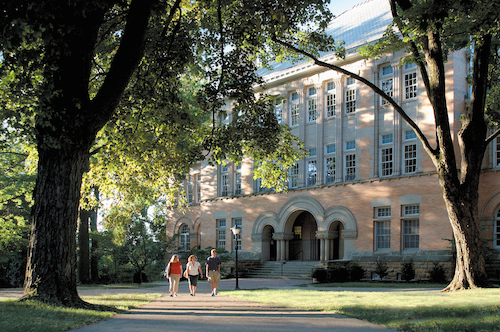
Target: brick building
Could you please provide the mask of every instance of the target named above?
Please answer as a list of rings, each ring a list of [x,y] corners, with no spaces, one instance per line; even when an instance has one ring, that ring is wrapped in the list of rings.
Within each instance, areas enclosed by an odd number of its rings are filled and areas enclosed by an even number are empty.
[[[344,75],[305,62],[294,65],[278,63],[273,71],[259,71],[267,85],[265,91],[255,91],[282,97],[275,107],[277,119],[292,128],[292,132],[304,142],[311,156],[297,162],[290,171],[289,192],[277,193],[261,188],[259,180],[253,180],[253,161],[246,159],[241,165],[211,166],[206,161],[194,166],[185,186],[190,206],[185,213],[172,210],[167,227],[168,235],[179,234],[179,251],[193,247],[223,247],[231,253],[234,249],[233,236],[229,228],[236,224],[243,228],[237,243],[240,259],[268,260],[333,261],[337,260],[362,262],[367,268],[375,261],[399,262],[412,258],[417,264],[417,272],[424,278],[423,271],[432,262],[449,262],[452,233],[435,169],[412,130],[390,106],[366,86]],[[414,64],[402,64],[403,52],[385,55],[378,59],[363,59],[357,51],[358,47],[379,39],[392,18],[388,0],[369,0],[336,17],[328,29],[338,40],[345,40],[346,59],[337,59],[333,54],[324,54],[321,59],[341,66],[377,84],[399,102],[432,142],[434,135],[434,118],[418,69]],[[484,235],[490,247],[500,250],[500,138],[489,147],[484,161],[480,189],[480,214],[485,230]],[[466,106],[469,90],[466,82],[470,53],[467,49],[451,53],[446,64],[447,97],[451,128],[457,133],[460,127],[460,115]]]

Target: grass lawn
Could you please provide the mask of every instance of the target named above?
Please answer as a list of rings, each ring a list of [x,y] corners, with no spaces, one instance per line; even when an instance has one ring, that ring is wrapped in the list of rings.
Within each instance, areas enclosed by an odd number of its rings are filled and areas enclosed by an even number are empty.
[[[360,291],[337,291],[306,289],[279,290],[227,291],[222,294],[245,300],[308,310],[323,311],[342,314],[371,322],[402,331],[500,331],[500,288],[471,290],[454,292],[442,292],[434,290],[408,290],[372,291],[368,288]]]
[[[82,296],[82,299],[93,304],[104,305],[116,308],[110,311],[100,311],[80,309],[74,309],[62,308],[44,304],[33,301],[17,302],[12,298],[0,297],[0,331],[5,332],[22,332],[26,331],[35,332],[41,332],[64,331],[81,327],[101,321],[110,318],[118,312],[135,307],[139,307],[161,296],[163,294],[155,293],[147,294],[112,294],[93,296]]]

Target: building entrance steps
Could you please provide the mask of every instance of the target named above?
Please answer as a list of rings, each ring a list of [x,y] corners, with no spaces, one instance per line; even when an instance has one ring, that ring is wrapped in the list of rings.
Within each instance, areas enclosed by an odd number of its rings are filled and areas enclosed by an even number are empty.
[[[322,263],[318,261],[266,261],[260,266],[248,272],[248,277],[253,278],[283,278],[292,279],[311,280],[311,276],[314,269],[322,267]]]

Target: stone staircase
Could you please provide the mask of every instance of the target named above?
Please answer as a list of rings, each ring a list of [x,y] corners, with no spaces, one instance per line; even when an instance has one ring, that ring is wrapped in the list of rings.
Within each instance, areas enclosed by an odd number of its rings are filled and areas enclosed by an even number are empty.
[[[297,279],[311,280],[311,275],[313,270],[323,266],[319,261],[287,261],[283,262],[275,261],[266,261],[260,266],[248,271],[247,277],[254,278],[274,278]]]

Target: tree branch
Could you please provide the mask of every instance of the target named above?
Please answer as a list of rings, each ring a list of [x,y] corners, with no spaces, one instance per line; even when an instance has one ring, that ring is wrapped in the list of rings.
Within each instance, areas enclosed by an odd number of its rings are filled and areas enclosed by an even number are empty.
[[[342,73],[359,81],[365,84],[389,103],[393,107],[415,132],[421,141],[428,153],[434,156],[437,154],[436,150],[431,147],[429,142],[417,125],[395,101],[376,85],[362,77],[340,67],[321,61],[314,56],[307,52],[297,48],[289,43],[278,39],[277,37],[273,36],[271,40],[283,46],[307,57],[313,60],[314,64]]]
[[[120,46],[117,51],[112,63],[108,74],[96,97],[92,100],[99,117],[90,117],[91,125],[100,129],[108,120],[111,115],[114,111],[128,83],[131,76],[137,67],[144,52],[145,36],[153,5],[158,0],[133,0],[130,5],[126,24]]]
[[[500,134],[500,128],[497,129],[497,130],[488,137],[487,137],[485,141],[485,145],[487,145],[496,137]]]

